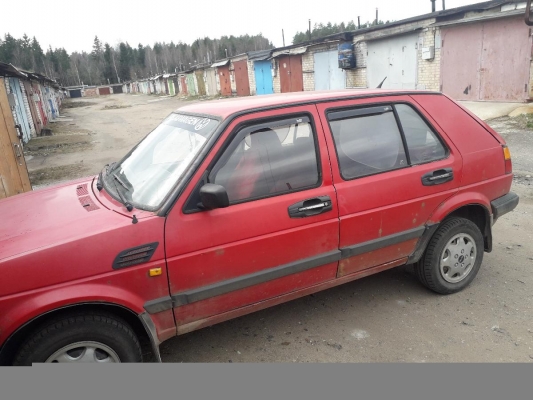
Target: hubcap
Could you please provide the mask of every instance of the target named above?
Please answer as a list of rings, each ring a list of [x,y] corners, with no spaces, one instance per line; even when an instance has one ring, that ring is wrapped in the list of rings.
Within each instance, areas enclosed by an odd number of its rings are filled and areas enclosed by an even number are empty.
[[[108,346],[99,342],[87,341],[83,341],[67,345],[53,353],[45,362],[48,363],[87,363],[91,362],[100,363],[119,363],[120,360],[117,354]]]
[[[469,235],[465,233],[461,233],[452,237],[445,246],[440,259],[440,272],[445,281],[452,283],[457,283],[466,278],[473,268],[476,259],[477,253],[476,245],[474,239]]]

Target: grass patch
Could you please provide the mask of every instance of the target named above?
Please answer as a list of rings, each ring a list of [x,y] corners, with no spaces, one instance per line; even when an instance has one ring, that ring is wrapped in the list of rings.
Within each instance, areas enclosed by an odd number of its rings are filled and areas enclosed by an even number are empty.
[[[77,108],[91,106],[94,104],[90,102],[77,101],[73,102],[75,101],[64,100],[62,103],[62,108],[65,109]]]
[[[521,114],[521,115],[511,118],[512,122],[517,126],[522,129],[528,129],[533,130],[533,114]]]
[[[107,110],[118,109],[129,108],[132,106],[130,105],[107,105],[103,107],[102,110]]]
[[[30,183],[34,186],[45,185],[62,181],[76,179],[88,175],[88,167],[81,163],[62,166],[45,168],[34,170],[29,172]]]

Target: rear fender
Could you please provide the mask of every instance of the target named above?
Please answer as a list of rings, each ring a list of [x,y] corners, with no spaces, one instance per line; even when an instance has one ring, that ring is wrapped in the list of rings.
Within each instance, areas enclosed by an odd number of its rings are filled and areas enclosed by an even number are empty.
[[[492,210],[489,199],[480,192],[466,191],[465,192],[461,192],[443,202],[434,212],[429,219],[428,224],[439,224],[446,218],[452,214],[455,213],[459,214],[462,208],[469,206],[479,206],[483,208],[484,212],[484,229],[482,233],[484,237],[485,251],[490,253],[492,250]]]

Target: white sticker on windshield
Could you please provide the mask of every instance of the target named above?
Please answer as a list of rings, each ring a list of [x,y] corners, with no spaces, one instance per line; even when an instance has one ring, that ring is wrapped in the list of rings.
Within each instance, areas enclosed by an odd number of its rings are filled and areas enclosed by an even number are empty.
[[[205,118],[195,124],[194,128],[196,131],[200,130],[204,128],[209,124],[210,120],[211,119]]]

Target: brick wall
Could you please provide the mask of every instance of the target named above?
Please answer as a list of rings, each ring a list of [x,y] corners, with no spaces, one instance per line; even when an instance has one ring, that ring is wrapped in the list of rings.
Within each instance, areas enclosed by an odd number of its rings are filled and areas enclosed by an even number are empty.
[[[96,88],[86,88],[88,89],[84,89],[84,97],[91,97],[98,96],[98,93]]]
[[[440,28],[425,28],[419,33],[418,50],[417,52],[418,56],[417,65],[418,63],[417,80],[417,89],[440,91],[441,54],[440,35]],[[422,59],[422,48],[434,46],[435,50],[435,55],[433,60],[426,60]]]
[[[254,62],[252,61],[248,61],[247,64],[248,72],[248,76],[250,89],[250,93],[252,96],[256,94],[256,84],[255,79]]]
[[[302,63],[303,81],[303,85],[304,91],[314,91],[314,52],[308,50],[306,53],[302,54]]]
[[[367,44],[364,40],[364,35],[360,35],[354,37],[352,41],[354,44],[354,52],[356,60],[356,68],[352,69],[346,70],[346,88],[367,88],[367,75],[366,71],[367,57]]]
[[[274,60],[275,66],[275,70],[276,74],[277,75],[273,76],[273,87],[274,93],[281,93],[280,73],[279,66],[279,59],[277,58],[275,59]]]

